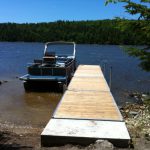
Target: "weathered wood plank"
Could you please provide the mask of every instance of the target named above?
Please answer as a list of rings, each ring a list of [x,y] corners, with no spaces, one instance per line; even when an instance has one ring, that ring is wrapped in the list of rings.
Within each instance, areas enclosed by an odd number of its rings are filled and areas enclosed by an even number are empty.
[[[125,124],[124,122],[110,121],[101,121],[91,120],[87,120],[59,119],[51,119],[44,130],[41,135],[41,142],[42,146],[51,146],[69,144],[69,143],[73,144],[77,144],[88,145],[95,142],[95,141],[99,139],[103,139],[107,140],[111,142],[116,146],[123,147],[128,147],[129,145],[130,137]]]
[[[103,77],[94,78],[88,77],[73,77],[73,78],[70,83],[68,87],[68,90],[82,91],[86,91],[84,90],[89,91],[110,91],[109,87],[108,87],[107,83]]]
[[[80,65],[77,69],[74,75],[76,77],[104,77],[100,67],[96,65]]]
[[[121,114],[120,113],[117,108],[113,98],[109,91],[103,92],[98,92],[80,91],[69,91],[68,89],[64,95],[59,106],[54,115],[54,118],[70,118],[85,119],[112,120],[122,120]]]

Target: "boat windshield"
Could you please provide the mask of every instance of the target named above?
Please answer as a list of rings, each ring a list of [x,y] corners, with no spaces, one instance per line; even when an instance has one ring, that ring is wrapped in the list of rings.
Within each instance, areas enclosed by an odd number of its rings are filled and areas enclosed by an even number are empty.
[[[45,48],[44,55],[46,51],[47,52],[54,52],[56,56],[74,56],[75,52],[74,54],[74,48],[75,50],[74,44],[60,43],[50,43],[46,44],[47,46]]]

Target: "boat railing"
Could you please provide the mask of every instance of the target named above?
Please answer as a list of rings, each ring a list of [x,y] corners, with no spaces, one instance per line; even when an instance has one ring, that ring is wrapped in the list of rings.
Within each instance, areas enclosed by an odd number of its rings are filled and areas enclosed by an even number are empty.
[[[49,42],[45,43],[44,56],[47,51],[48,46],[51,45],[73,45],[73,54],[72,55],[75,59],[76,51],[76,46],[75,42],[69,42],[59,41],[55,41],[53,42]]]
[[[73,59],[71,63],[70,61],[70,63],[66,68],[66,75],[68,78],[70,80],[72,76],[72,72],[73,74],[75,70],[75,58],[74,61]],[[69,75],[70,75],[70,76],[69,77]]]

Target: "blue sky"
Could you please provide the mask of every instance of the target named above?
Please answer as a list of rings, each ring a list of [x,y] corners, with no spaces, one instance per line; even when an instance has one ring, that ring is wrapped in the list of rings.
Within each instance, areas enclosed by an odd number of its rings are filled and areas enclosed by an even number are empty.
[[[133,17],[128,15],[125,11],[122,6],[124,5],[120,4],[110,4],[107,6],[105,6],[105,0],[0,0],[0,23],[7,22],[25,23],[27,22],[31,23],[32,22],[50,22],[60,20],[90,20],[109,19],[113,19],[113,18],[118,16],[127,18],[131,19]]]

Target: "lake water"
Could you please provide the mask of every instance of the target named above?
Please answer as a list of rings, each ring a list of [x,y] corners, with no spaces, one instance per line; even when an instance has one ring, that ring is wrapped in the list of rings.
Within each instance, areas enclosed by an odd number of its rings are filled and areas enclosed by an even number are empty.
[[[22,82],[16,77],[26,74],[26,67],[28,62],[32,62],[34,58],[40,58],[43,56],[44,44],[42,43],[29,43],[17,42],[13,43],[9,42],[0,42],[0,80],[4,80],[9,81],[0,85],[0,122],[8,122],[21,125],[31,125],[37,127],[44,127],[50,118],[51,115],[60,99],[63,94],[56,93],[43,93],[33,92],[25,93]],[[150,92],[150,73],[141,70],[138,66],[139,61],[136,58],[130,57],[118,46],[112,45],[87,45],[78,44],[76,50],[77,48],[77,64],[83,64],[100,65],[103,67],[104,62],[106,65],[105,76],[109,84],[109,70],[112,65],[112,92],[118,105],[125,103],[127,101],[131,101],[128,97],[128,92],[134,91],[145,92]]]

